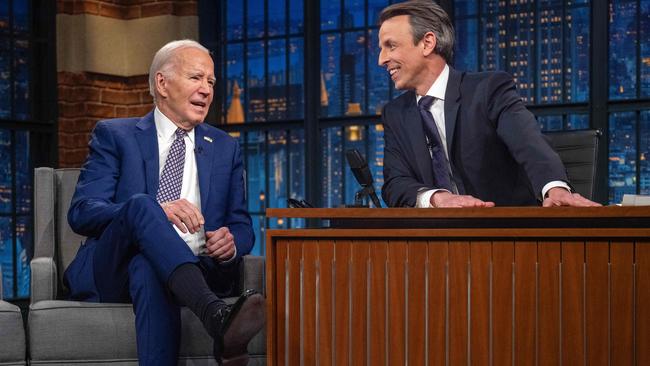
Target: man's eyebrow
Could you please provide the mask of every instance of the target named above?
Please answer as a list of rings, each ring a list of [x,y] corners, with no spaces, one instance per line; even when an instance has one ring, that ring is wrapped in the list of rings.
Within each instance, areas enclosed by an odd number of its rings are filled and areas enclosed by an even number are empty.
[[[188,72],[186,73],[193,75],[204,75],[205,73],[204,71],[197,69],[191,69],[186,71]]]

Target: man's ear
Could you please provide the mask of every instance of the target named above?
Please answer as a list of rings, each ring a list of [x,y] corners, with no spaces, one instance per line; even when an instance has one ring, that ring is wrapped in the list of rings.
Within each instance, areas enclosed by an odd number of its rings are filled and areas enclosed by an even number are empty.
[[[434,52],[437,42],[436,35],[432,32],[427,32],[423,37],[421,41],[421,42],[423,46],[423,54],[425,57],[428,56]]]
[[[167,81],[165,77],[161,72],[157,72],[155,76],[155,86],[157,93],[161,96],[165,98],[167,97]]]

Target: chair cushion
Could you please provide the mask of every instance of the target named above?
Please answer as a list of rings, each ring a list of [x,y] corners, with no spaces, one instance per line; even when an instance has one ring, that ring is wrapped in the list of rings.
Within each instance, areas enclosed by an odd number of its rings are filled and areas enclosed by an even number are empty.
[[[131,304],[94,303],[70,301],[49,300],[39,302],[30,306],[29,319],[30,349],[32,364],[36,364],[40,361],[78,362],[83,361],[108,361],[123,365],[137,362],[137,356],[135,332],[135,318]],[[206,332],[198,318],[186,308],[181,308],[181,343],[179,353],[180,359],[179,364],[188,365],[203,365],[214,364],[212,352],[212,339]],[[266,353],[263,334],[258,334],[248,347],[251,356],[260,355]],[[236,299],[232,298],[226,300],[232,302]]]
[[[23,321],[20,309],[16,306],[7,302],[0,300],[0,365],[25,365],[25,335]]]
[[[81,361],[96,360],[137,361],[135,337],[135,319],[131,304],[90,303],[67,301],[48,300],[35,303],[30,306],[28,325],[30,337],[30,358],[34,361]]]

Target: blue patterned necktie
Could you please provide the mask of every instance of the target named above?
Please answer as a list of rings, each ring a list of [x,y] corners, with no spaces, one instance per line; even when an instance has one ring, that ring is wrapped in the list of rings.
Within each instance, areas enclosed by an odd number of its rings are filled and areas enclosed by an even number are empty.
[[[432,166],[434,179],[436,188],[444,189],[453,192],[450,176],[449,167],[443,145],[442,145],[440,136],[433,117],[430,111],[431,106],[436,99],[431,96],[422,96],[418,103],[418,108],[421,115],[425,133],[428,139],[428,147],[431,153]]]
[[[187,134],[185,130],[178,128],[175,132],[176,137],[171,146],[161,175],[156,199],[160,203],[177,200],[180,198],[182,183],[186,149],[184,139]]]

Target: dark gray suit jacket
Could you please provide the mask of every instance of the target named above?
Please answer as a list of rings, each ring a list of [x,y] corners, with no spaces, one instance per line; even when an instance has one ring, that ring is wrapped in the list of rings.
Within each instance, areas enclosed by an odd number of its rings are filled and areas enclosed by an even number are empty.
[[[554,180],[567,181],[565,169],[559,157],[546,141],[534,116],[525,107],[510,75],[502,72],[469,73],[457,71],[450,67],[444,107],[447,149],[453,177],[460,194],[467,194],[500,206],[538,205],[541,200],[541,191],[544,185]],[[420,190],[435,189],[431,161],[414,92],[408,91],[386,105],[383,112],[385,141],[383,198],[390,207],[415,206],[417,194]]]

